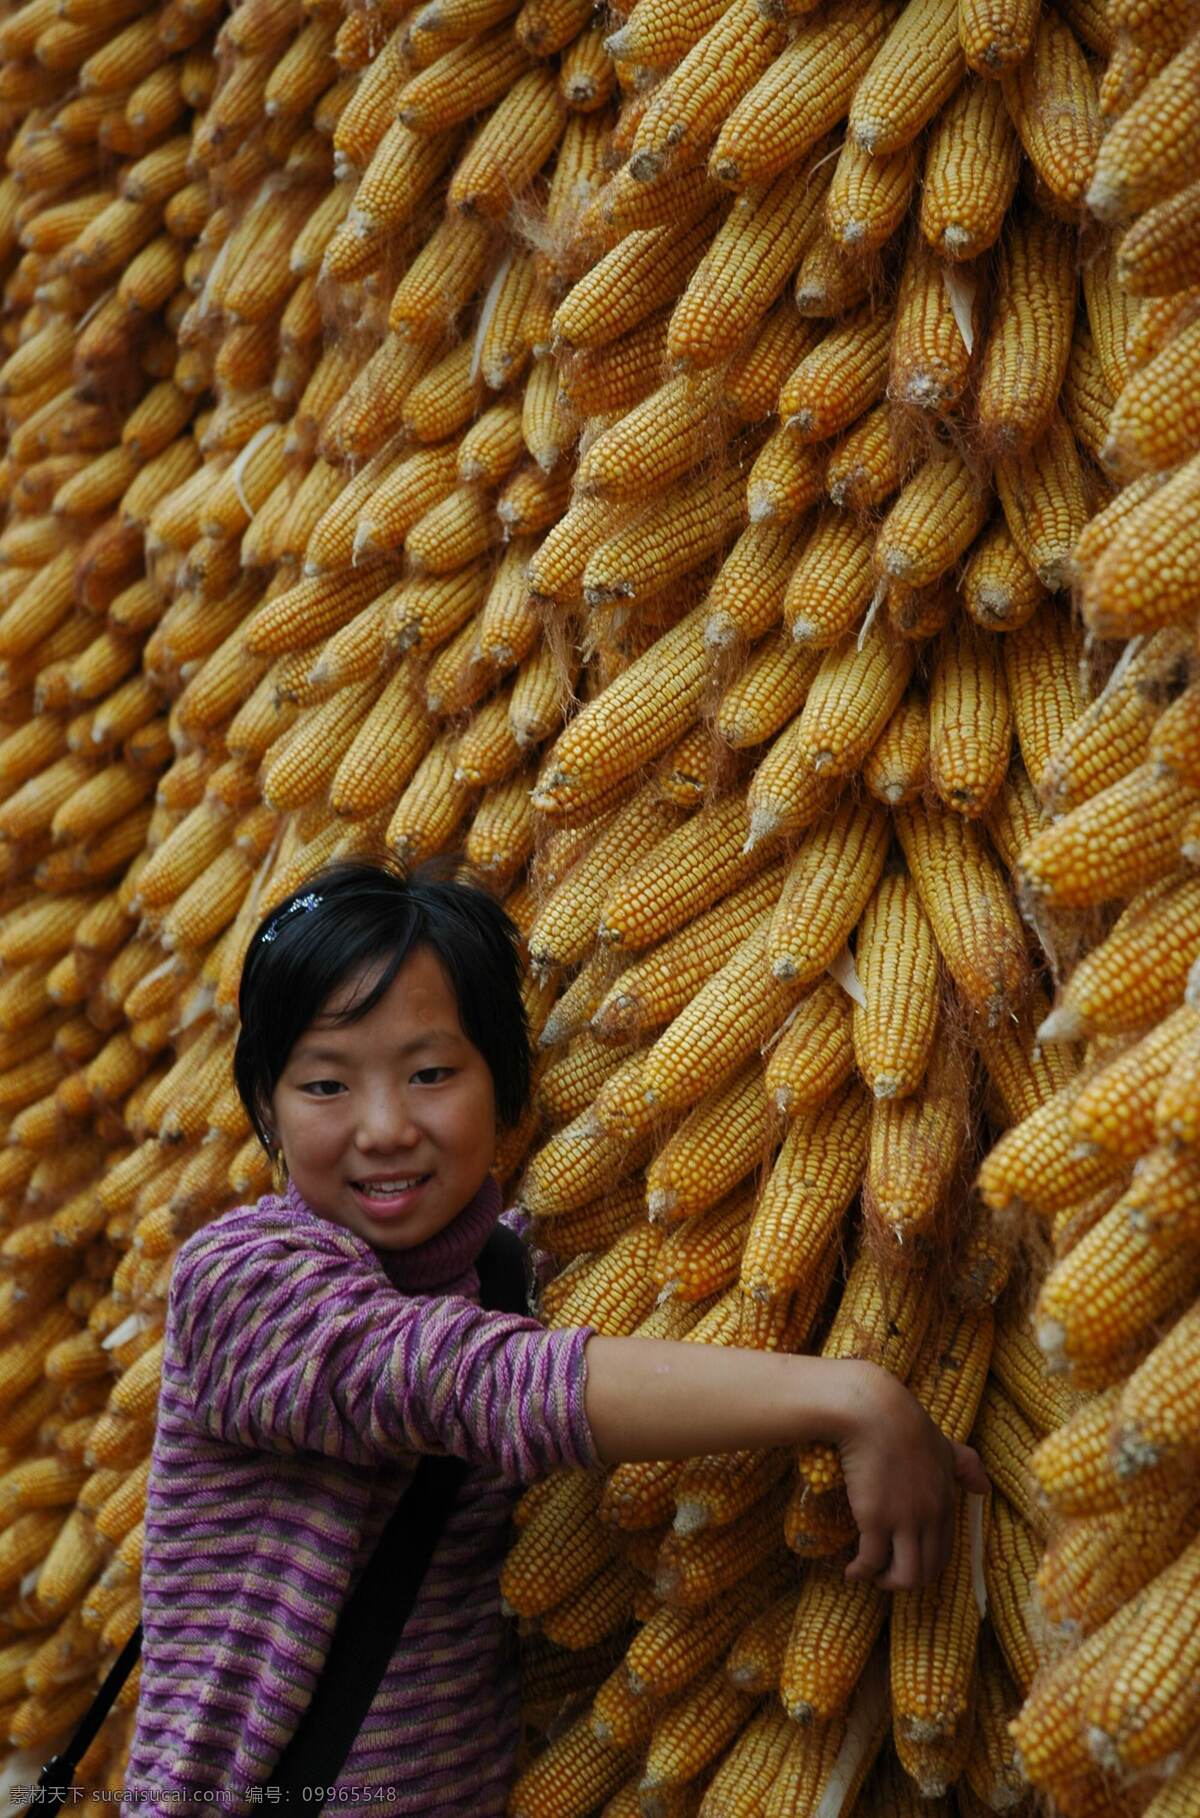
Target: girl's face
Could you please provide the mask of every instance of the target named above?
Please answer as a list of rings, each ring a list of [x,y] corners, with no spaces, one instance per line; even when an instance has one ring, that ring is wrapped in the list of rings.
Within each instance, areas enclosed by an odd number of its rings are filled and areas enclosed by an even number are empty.
[[[371,974],[364,973],[337,992],[323,1013],[295,1044],[272,1098],[273,1128],[298,1191],[314,1210],[360,1235],[378,1249],[407,1250],[445,1228],[482,1185],[494,1158],[496,1138],[494,1085],[487,1063],[462,1030],[454,992],[433,950],[420,946],[409,953],[383,997],[363,1018],[339,1027],[328,1020],[370,987]]]

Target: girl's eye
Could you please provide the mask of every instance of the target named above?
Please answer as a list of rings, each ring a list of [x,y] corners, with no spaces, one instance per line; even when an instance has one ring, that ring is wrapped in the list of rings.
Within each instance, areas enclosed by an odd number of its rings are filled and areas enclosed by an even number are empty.
[[[454,1070],[448,1067],[430,1067],[418,1071],[412,1076],[415,1081],[422,1084],[435,1084],[439,1082],[439,1078],[449,1076]]]
[[[324,1079],[304,1083],[300,1088],[302,1092],[321,1098],[332,1096],[344,1089],[339,1081]]]

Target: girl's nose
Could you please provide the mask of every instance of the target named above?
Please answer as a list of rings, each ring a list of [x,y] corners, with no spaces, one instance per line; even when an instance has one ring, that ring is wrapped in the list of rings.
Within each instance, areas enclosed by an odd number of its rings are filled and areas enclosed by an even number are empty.
[[[405,1094],[383,1096],[364,1105],[359,1119],[357,1135],[358,1146],[365,1151],[398,1151],[414,1147],[421,1140],[421,1129],[408,1106]]]

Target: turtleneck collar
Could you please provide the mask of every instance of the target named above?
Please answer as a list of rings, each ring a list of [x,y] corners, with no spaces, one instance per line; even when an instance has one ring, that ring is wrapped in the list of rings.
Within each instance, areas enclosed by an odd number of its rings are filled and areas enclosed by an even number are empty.
[[[423,1242],[409,1249],[383,1249],[345,1227],[341,1227],[377,1259],[393,1286],[403,1291],[473,1294],[479,1285],[474,1263],[502,1212],[502,1196],[498,1183],[489,1175],[479,1190],[448,1225]],[[312,1217],[322,1217],[303,1198],[290,1178],[282,1200],[291,1212]]]

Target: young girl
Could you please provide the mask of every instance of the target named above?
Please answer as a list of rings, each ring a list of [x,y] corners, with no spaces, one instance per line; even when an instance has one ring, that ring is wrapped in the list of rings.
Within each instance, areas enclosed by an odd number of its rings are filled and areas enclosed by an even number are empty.
[[[977,1454],[942,1437],[904,1386],[874,1365],[546,1329],[531,1317],[481,1309],[475,1261],[502,1208],[491,1174],[498,1131],[518,1121],[529,1093],[530,1058],[516,929],[485,892],[423,870],[406,880],[385,866],[351,863],[328,870],[275,906],[252,938],[243,972],[234,1077],[255,1128],[278,1165],[279,1191],[216,1218],[181,1245],[173,1270],[145,1527],[142,1678],[127,1790],[145,1797],[205,1799],[239,1814],[261,1806],[272,1771],[311,1698],[336,1621],[421,1453],[454,1454],[470,1465],[389,1666],[326,1807],[500,1818],[513,1772],[519,1708],[497,1585],[519,1488],[553,1470],[827,1440],[838,1445],[860,1542],[846,1574],[890,1589],[928,1583],[947,1560],[957,1484],[987,1488]]]

